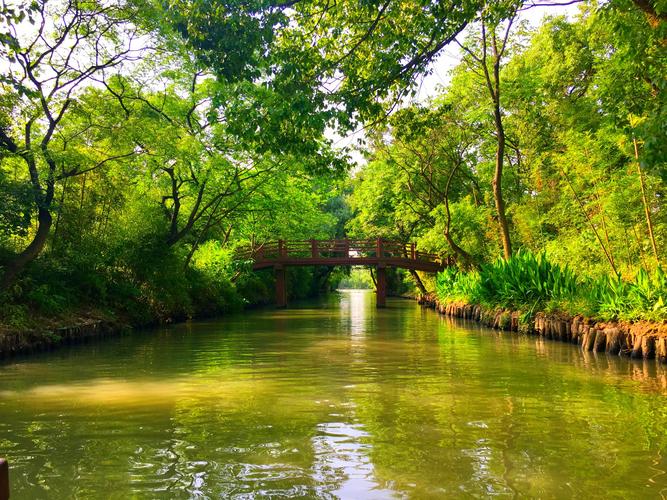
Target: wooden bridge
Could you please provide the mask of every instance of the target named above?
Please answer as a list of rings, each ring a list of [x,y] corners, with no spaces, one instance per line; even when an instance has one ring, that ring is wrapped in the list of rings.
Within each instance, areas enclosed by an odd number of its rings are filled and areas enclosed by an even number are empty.
[[[276,306],[285,308],[287,304],[285,274],[285,268],[291,266],[372,266],[376,267],[377,307],[384,307],[386,303],[386,267],[395,267],[418,271],[433,272],[440,271],[449,264],[434,254],[418,251],[415,244],[407,244],[379,239],[373,240],[361,240],[344,239],[340,240],[280,240],[265,243],[256,247],[243,247],[238,250],[236,256],[237,260],[253,260],[253,270],[273,268],[276,279]]]

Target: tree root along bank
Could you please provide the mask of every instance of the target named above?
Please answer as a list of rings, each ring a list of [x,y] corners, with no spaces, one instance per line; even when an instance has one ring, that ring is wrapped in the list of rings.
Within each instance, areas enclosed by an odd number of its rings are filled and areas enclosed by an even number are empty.
[[[432,296],[420,296],[417,301],[424,306],[434,308],[441,314],[453,317],[475,320],[486,326],[497,329],[541,336],[545,338],[576,344],[586,351],[601,352],[617,355],[624,355],[636,359],[655,359],[662,363],[667,363],[667,324],[646,322],[631,323],[621,322],[598,322],[581,316],[567,317],[560,315],[550,315],[540,312],[529,322],[521,322],[521,313],[500,308],[492,309],[477,305],[456,302],[452,303],[442,303]]]

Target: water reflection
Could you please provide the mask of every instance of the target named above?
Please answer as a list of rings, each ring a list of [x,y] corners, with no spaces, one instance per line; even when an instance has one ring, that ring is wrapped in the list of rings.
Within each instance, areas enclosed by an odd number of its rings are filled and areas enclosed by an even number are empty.
[[[371,316],[368,314],[369,302],[369,298],[373,296],[373,292],[362,290],[342,290],[341,294],[339,310],[342,325],[347,323],[347,332],[352,340],[361,339],[365,336],[366,331],[372,329],[372,326],[367,323]]]
[[[0,454],[12,460],[14,498],[256,498],[279,497],[328,498],[432,498],[504,496],[557,497],[664,497],[667,493],[667,407],[666,366],[583,352],[570,345],[484,330],[477,325],[443,318],[408,301],[389,301],[388,309],[376,311],[373,292],[344,293],[297,309],[258,311],[218,321],[194,323],[13,361],[0,367]]]
[[[313,478],[316,482],[325,484],[330,483],[336,484],[337,488],[332,492],[336,497],[345,498],[363,498],[372,499],[393,498],[399,496],[394,492],[380,487],[373,477],[373,466],[369,457],[370,445],[361,441],[369,436],[359,424],[355,425],[342,422],[317,424],[317,435],[312,438],[312,443],[315,454],[315,462],[313,466]]]

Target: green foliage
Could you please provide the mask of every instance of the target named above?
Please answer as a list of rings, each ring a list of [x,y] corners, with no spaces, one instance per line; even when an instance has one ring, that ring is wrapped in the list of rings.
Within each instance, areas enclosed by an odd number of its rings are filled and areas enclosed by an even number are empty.
[[[480,303],[489,307],[499,307],[522,311],[529,317],[538,311],[565,312],[573,315],[581,314],[603,320],[632,320],[667,321],[667,273],[659,269],[651,274],[642,269],[632,281],[625,281],[620,277],[604,277],[597,280],[579,279],[569,267],[552,263],[543,252],[538,257],[525,249],[513,255],[509,260],[498,259],[494,263],[483,265],[479,271],[465,273],[451,267],[438,274],[436,282],[437,297],[444,302]]]
[[[665,22],[655,25],[629,0],[582,6],[578,19],[550,18],[534,31],[517,22],[499,64],[499,101],[506,140],[501,188],[515,247],[526,248],[507,261],[492,262],[501,247],[493,182],[498,135],[483,67],[480,25],[471,26],[462,61],[452,73],[451,83],[429,102],[398,107],[382,129],[367,129],[368,161],[350,180],[341,180],[349,161],[324,131],[335,125],[338,132],[379,116],[418,89],[419,79],[440,50],[470,22],[483,18],[489,37],[508,24],[503,19],[521,5],[518,1],[486,2],[295,2],[174,0],[103,5],[98,2],[36,2],[27,7],[1,7],[0,18],[6,30],[0,39],[0,147],[0,272],[20,263],[23,274],[3,285],[2,324],[25,325],[34,313],[52,317],[98,306],[139,324],[221,313],[273,300],[273,275],[250,272],[250,263],[232,262],[235,247],[272,240],[342,237],[383,238],[401,241],[455,260],[467,273],[448,269],[434,283],[441,298],[532,310],[539,308],[623,319],[665,318],[665,279],[660,268],[667,239],[665,128],[667,124]],[[319,293],[341,277],[326,268],[289,270],[288,289],[291,298]],[[401,294],[411,289],[407,272],[389,271],[389,290]],[[126,42],[146,39],[144,50],[127,52]],[[651,215],[652,242],[645,213]]]
[[[0,167],[0,197],[3,201],[0,205],[0,235],[7,237],[16,236],[23,237],[27,235],[30,225],[31,220],[30,205],[33,200],[30,188],[23,183],[12,181],[5,170]]]
[[[598,306],[598,315],[603,319],[638,320],[663,321],[667,319],[667,275],[661,268],[649,275],[645,270],[640,270],[635,279],[629,282],[623,281],[620,277],[616,278],[608,277],[587,284],[589,300],[594,301]]]
[[[307,128],[315,116],[318,122],[349,128],[360,120],[375,118],[391,106],[395,95],[417,90],[420,75],[428,72],[429,64],[449,42],[473,20],[486,3],[476,0],[430,2],[426,0],[387,3],[346,1],[332,5],[324,1],[294,2],[282,4],[260,1],[239,2],[235,0],[204,1],[200,0],[171,0],[166,3],[166,23],[176,27],[203,62],[214,68],[219,78],[228,81],[243,79],[261,83],[262,87],[277,95],[275,99],[294,104],[298,128]],[[492,11],[508,13],[516,6],[516,2],[494,2]],[[261,108],[263,104],[255,102],[253,107]]]
[[[575,275],[569,267],[551,263],[543,252],[538,257],[528,251],[521,250],[507,260],[499,259],[495,263],[483,265],[479,272],[480,278],[480,298],[483,303],[518,309],[526,306],[533,310],[538,310],[550,301],[556,301],[575,295],[578,287]]]
[[[274,299],[271,280],[269,273],[245,273],[240,275],[235,284],[238,293],[244,305],[252,306],[253,305],[266,305],[271,303]]]
[[[664,43],[667,23],[647,14],[629,0],[618,0],[601,4],[583,4],[576,19],[548,18],[537,29],[529,29],[519,20],[508,34],[508,47],[499,63],[498,90],[505,140],[503,177],[500,183],[514,247],[526,249],[505,261],[494,261],[501,249],[494,180],[498,133],[482,59],[484,39],[479,25],[472,26],[449,84],[427,105],[413,104],[395,113],[388,128],[372,137],[369,164],[358,173],[350,203],[356,212],[347,227],[354,232],[376,232],[417,242],[419,246],[454,260],[468,274],[452,270],[437,276],[436,291],[443,300],[459,300],[520,309],[529,313],[540,309],[592,316],[603,319],[665,319],[662,274],[667,238],[664,180],[667,176],[665,145],[667,61]],[[503,15],[484,14],[487,43],[497,28],[504,28]],[[487,70],[492,70],[493,51],[486,51]]]
[[[58,291],[54,291],[48,284],[42,284],[30,289],[28,293],[26,293],[25,297],[31,306],[48,315],[55,315],[62,312],[66,309],[67,297],[58,293]]]
[[[460,271],[453,267],[449,267],[437,275],[436,280],[436,294],[443,302],[457,302],[476,303],[480,301],[481,289],[481,284],[479,272],[474,272],[465,273]]]
[[[342,275],[338,284],[338,288],[343,289],[374,289],[375,287],[370,274],[369,270],[355,267],[351,269],[348,275]]]
[[[22,330],[26,329],[30,326],[29,311],[27,305],[23,304],[18,304],[10,302],[9,297],[4,296],[0,296],[0,302],[3,306],[0,310],[0,324],[4,325],[11,329]]]

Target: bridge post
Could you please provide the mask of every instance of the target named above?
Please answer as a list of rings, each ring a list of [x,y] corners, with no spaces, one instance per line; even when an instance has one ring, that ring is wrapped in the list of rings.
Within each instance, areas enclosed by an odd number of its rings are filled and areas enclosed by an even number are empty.
[[[386,307],[386,294],[387,290],[386,275],[386,267],[382,264],[378,264],[376,271],[376,308],[382,308]]]
[[[383,243],[381,238],[378,238],[376,242],[376,255],[378,259],[381,259],[383,256]]]
[[[274,265],[275,285],[275,302],[277,308],[283,308],[287,307],[286,284],[286,268],[282,265]]]
[[[279,258],[282,258],[287,257],[287,249],[286,245],[285,240],[279,239],[278,242],[278,248]]]
[[[319,257],[318,253],[318,244],[317,240],[312,239],[310,240],[311,246],[311,256],[314,260],[315,259]]]
[[[411,244],[411,259],[414,260],[416,259],[416,246],[414,242],[412,243]]]
[[[7,500],[10,498],[9,479],[9,471],[8,462],[4,459],[0,458],[0,500]]]

